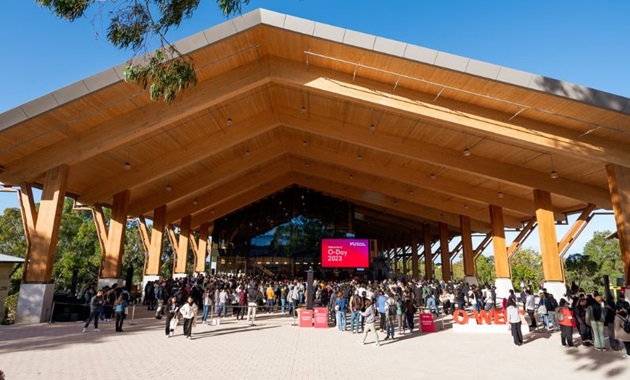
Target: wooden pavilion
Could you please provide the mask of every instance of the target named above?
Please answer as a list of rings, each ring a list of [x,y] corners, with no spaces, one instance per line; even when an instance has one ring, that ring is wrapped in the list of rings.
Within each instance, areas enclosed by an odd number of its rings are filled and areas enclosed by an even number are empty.
[[[451,277],[449,239],[460,235],[466,279],[475,281],[474,256],[492,242],[499,289],[509,288],[509,257],[536,226],[539,230],[546,282],[551,289],[563,289],[562,257],[598,207],[615,211],[627,285],[630,275],[630,100],[594,89],[425,48],[265,10],[256,10],[177,42],[176,47],[195,61],[199,83],[181,94],[172,105],[150,101],[145,90],[122,80],[122,64],[0,114],[0,180],[5,187],[19,190],[29,245],[25,279],[19,296],[21,321],[41,321],[52,290],[50,283],[62,203],[66,195],[94,210],[104,258],[99,278],[113,281],[120,277],[124,231],[128,217],[139,218],[148,255],[145,276],[158,276],[163,235],[170,236],[177,258],[175,273],[183,275],[189,246],[196,256],[197,270],[203,269],[209,236],[248,236],[242,225],[225,223],[221,231],[212,230],[216,221],[293,185],[346,202],[347,227],[360,237],[375,239],[396,272],[415,277],[432,275],[433,260],[438,256],[445,280]],[[565,237],[557,236],[555,225],[566,221],[569,213],[581,214]],[[39,213],[35,211],[32,187],[43,188]],[[509,246],[505,238],[506,227],[523,231]],[[487,237],[479,247],[473,247],[471,233],[481,233]],[[104,220],[103,207],[112,208],[112,220]],[[426,273],[419,273],[419,261],[424,260]],[[191,232],[200,231],[196,240]]]

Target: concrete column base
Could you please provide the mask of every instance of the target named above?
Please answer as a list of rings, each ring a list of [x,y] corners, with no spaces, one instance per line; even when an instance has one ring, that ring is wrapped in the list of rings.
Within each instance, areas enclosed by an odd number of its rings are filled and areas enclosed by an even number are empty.
[[[470,285],[474,285],[478,286],[478,278],[477,280],[476,276],[465,276],[464,281]]]
[[[571,301],[567,298],[566,293],[566,286],[564,282],[556,281],[545,281],[544,286],[547,290],[547,293],[551,293],[559,304],[560,299],[563,298],[567,299],[567,301]]]
[[[495,281],[496,292],[497,300],[500,300],[509,296],[509,290],[513,290],[513,286],[512,281],[510,278],[497,278]]]
[[[45,322],[49,321],[52,311],[52,306],[54,290],[54,284],[21,284],[18,299],[16,319],[16,323],[23,324],[31,324]]]
[[[97,290],[102,289],[106,286],[108,286],[111,288],[116,283],[118,287],[122,287],[124,281],[123,279],[113,278],[98,278]]]
[[[188,276],[186,273],[176,273],[174,274],[173,275],[173,279],[177,279],[189,277]]]

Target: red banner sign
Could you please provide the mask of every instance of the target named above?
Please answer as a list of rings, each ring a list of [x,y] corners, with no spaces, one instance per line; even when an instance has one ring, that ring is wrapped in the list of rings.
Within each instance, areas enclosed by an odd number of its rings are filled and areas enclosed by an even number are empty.
[[[313,310],[301,309],[299,313],[299,326],[302,327],[313,327]]]
[[[317,328],[328,328],[328,309],[324,307],[316,307],[318,308],[314,308],[314,327]]]
[[[426,314],[422,313],[420,314],[419,315],[419,321],[420,327],[422,332],[435,332],[435,326],[433,314]]]

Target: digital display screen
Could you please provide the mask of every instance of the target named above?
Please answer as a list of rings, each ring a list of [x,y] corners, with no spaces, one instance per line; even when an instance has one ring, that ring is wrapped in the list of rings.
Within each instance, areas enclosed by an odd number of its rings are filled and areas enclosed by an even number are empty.
[[[366,239],[322,239],[322,268],[369,268],[369,241]]]

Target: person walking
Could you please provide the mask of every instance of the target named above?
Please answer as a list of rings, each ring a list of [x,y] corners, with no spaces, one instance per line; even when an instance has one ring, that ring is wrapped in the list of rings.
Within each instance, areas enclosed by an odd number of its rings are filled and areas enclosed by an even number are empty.
[[[525,291],[526,297],[524,305],[525,311],[526,311],[528,315],[530,320],[530,323],[529,327],[532,328],[536,329],[537,325],[535,317],[535,298],[530,289],[528,287]]]
[[[365,310],[360,313],[365,319],[365,326],[363,339],[358,341],[360,344],[364,345],[368,334],[371,330],[374,334],[376,339],[374,345],[376,346],[380,346],[378,334],[375,327],[375,314],[376,312],[371,300],[367,299],[365,302]]]
[[[262,298],[262,293],[258,289],[256,284],[248,289],[247,295],[248,305],[248,309],[247,320],[250,326],[254,325],[258,304]]]
[[[519,311],[513,298],[509,298],[507,302],[507,312],[508,322],[510,323],[513,340],[515,345],[520,346],[523,344],[523,337],[521,329],[521,319]]]
[[[194,302],[192,297],[188,297],[186,303],[181,307],[179,311],[182,316],[184,321],[183,326],[184,334],[185,338],[192,338],[192,329],[193,321],[196,315],[197,311],[197,307]]]
[[[167,337],[170,337],[174,335],[174,332],[177,325],[178,321],[179,306],[177,302],[177,298],[174,296],[169,299],[169,303],[166,307],[166,311],[165,332]]]
[[[104,304],[103,291],[99,290],[96,294],[90,301],[90,313],[88,318],[82,330],[82,333],[86,333],[88,327],[93,319],[94,323],[94,331],[100,331],[98,327],[99,318],[98,317],[99,312]]]

